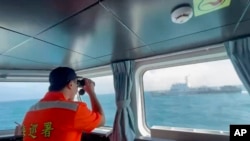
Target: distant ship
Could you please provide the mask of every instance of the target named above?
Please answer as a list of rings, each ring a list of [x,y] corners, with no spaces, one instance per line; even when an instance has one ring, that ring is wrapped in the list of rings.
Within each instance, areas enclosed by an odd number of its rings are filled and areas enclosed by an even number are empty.
[[[207,87],[209,86],[198,87],[192,88],[188,86],[188,78],[186,75],[185,82],[186,83],[176,83],[171,86],[170,90],[164,91],[159,91],[154,93],[154,95],[162,95],[185,94],[212,94],[229,93],[240,93],[242,92],[242,88],[240,86],[228,85],[223,86],[219,87]]]
[[[187,87],[189,86],[185,83],[176,83],[171,86],[170,90],[164,92],[161,94],[211,94],[228,93],[241,93],[242,91],[241,87],[238,86],[228,85],[223,86],[219,87],[209,87],[207,86],[194,88]]]

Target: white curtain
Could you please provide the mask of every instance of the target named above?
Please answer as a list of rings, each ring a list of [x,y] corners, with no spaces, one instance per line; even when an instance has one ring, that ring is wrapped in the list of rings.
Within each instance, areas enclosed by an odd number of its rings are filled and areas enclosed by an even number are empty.
[[[130,106],[131,98],[131,93],[133,84],[134,70],[134,61],[121,61],[123,62],[112,63],[112,67],[114,79],[114,84],[116,99],[117,110],[116,112],[115,119],[113,127],[113,131],[110,137],[110,141],[134,141],[135,137],[134,116]]]
[[[243,83],[249,94],[250,92],[250,37],[245,37],[247,38],[243,38],[231,41],[226,42],[225,45],[227,52],[228,55],[239,77]]]

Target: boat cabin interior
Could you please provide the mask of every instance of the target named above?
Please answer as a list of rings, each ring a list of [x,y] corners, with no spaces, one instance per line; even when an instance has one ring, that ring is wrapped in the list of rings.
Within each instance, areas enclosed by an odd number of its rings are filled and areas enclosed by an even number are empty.
[[[238,60],[234,53],[241,53],[243,60],[249,62],[250,44],[250,0],[244,0],[62,0],[0,0],[0,88],[5,89],[6,84],[46,83],[51,70],[59,66],[65,66],[73,68],[79,76],[90,78],[106,76],[111,76],[112,80],[109,85],[113,88],[113,103],[116,107],[112,113],[117,115],[119,106],[117,98],[120,94],[127,95],[123,102],[123,109],[129,111],[124,114],[125,118],[113,117],[112,125],[97,129],[90,133],[83,133],[82,140],[113,140],[130,141],[134,140],[143,141],[157,140],[176,141],[230,141],[229,124],[227,130],[221,129],[208,130],[201,122],[200,127],[182,127],[171,124],[147,124],[147,119],[154,115],[152,122],[170,118],[163,114],[157,117],[157,112],[151,112],[148,117],[145,113],[147,109],[144,90],[154,85],[161,85],[160,81],[150,81],[148,85],[144,81],[144,74],[151,70],[150,76],[154,74],[154,70],[210,62],[227,60],[232,67],[236,67],[234,60]],[[5,123],[0,120],[0,140],[22,140],[22,136],[14,135],[15,125],[12,129],[3,128]],[[239,69],[235,69],[246,91],[249,90],[246,79]],[[185,110],[187,116],[176,116],[173,118],[183,120],[193,113]],[[154,93],[154,98],[167,97],[159,91]],[[190,77],[188,82],[192,83],[191,79],[195,75],[185,74],[186,68],[180,72]],[[124,74],[127,80],[118,80],[120,74]],[[120,134],[121,139],[114,139],[113,134]],[[5,105],[0,102],[0,112]],[[124,85],[118,90],[118,82]],[[3,99],[7,93],[1,93]],[[168,107],[162,107],[159,109],[168,109]],[[170,82],[172,77],[168,77]]]

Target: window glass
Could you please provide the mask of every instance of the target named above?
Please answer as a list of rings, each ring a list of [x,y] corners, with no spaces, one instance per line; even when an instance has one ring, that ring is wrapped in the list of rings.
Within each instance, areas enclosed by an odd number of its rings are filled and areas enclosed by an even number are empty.
[[[0,102],[0,114],[1,112],[0,121],[0,130],[14,129],[16,125],[15,122],[20,123],[22,123],[22,121],[27,110],[41,98],[44,96],[45,92],[47,92],[49,83],[39,83],[31,82],[33,83],[27,82],[0,82],[1,95]]]
[[[143,77],[144,95],[145,102],[146,122],[149,127],[155,125],[190,128],[215,130],[229,131],[229,124],[250,124],[250,114],[249,110],[250,98],[243,85],[239,79],[229,59],[216,61],[194,64],[151,70],[146,71]]]
[[[113,77],[114,76],[111,75],[107,76],[103,76],[101,77],[89,78],[95,82],[95,91],[97,95],[97,97],[104,111],[106,120],[105,125],[106,126],[113,126],[113,123],[116,111],[114,90]],[[82,101],[86,102],[88,106],[89,107],[91,108],[90,100],[88,94],[85,93],[83,96],[81,96]]]
[[[41,99],[47,91],[50,83],[24,82],[0,82],[0,87],[2,91],[1,93],[0,106],[0,114],[1,112],[0,121],[0,130],[14,129],[16,125],[15,122],[22,123],[25,114],[31,106]],[[112,126],[116,110],[115,102],[114,87],[113,82],[113,78],[110,74],[110,76],[105,76],[101,77],[91,78],[95,83],[95,90],[98,98],[104,110],[106,119],[106,126]],[[82,100],[87,103],[89,107],[91,107],[90,103],[89,98],[86,93],[82,97],[81,95]]]

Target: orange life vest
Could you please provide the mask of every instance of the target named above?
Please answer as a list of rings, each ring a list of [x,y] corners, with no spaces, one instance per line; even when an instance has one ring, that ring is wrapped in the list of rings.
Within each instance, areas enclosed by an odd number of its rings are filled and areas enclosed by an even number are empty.
[[[26,114],[23,123],[23,141],[47,141],[45,140],[52,141],[80,141],[82,132],[89,132],[93,130],[93,129],[97,127],[101,120],[101,115],[90,110],[88,108],[86,104],[82,102],[78,102],[68,101],[64,98],[63,94],[58,92],[48,92],[43,99],[38,102],[37,104],[33,105],[30,109]]]

